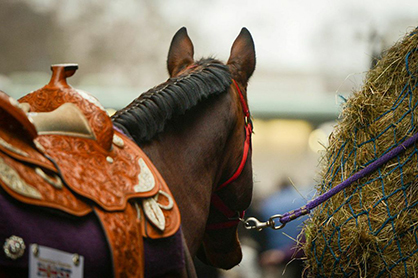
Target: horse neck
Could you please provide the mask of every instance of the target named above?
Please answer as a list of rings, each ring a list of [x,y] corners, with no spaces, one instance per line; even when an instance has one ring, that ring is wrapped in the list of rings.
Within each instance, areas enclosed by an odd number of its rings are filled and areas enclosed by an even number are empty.
[[[209,211],[211,195],[216,185],[218,185],[225,175],[221,169],[229,158],[225,156],[225,147],[232,136],[237,121],[236,114],[237,106],[232,95],[228,93],[207,99],[184,115],[173,120],[167,125],[164,132],[160,134],[151,142],[141,146],[159,170],[169,186],[179,206],[182,217],[182,227],[190,252],[194,256],[202,240]]]

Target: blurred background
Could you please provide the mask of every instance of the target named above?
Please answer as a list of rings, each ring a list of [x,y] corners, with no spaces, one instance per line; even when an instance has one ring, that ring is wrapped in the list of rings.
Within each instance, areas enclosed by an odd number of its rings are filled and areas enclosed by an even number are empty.
[[[340,106],[351,93],[360,88],[365,74],[382,52],[418,25],[418,0],[391,1],[353,0],[331,1],[322,0],[310,1],[272,0],[256,1],[232,0],[228,1],[140,0],[0,0],[0,89],[12,96],[18,98],[46,84],[50,76],[49,65],[56,63],[74,62],[79,64],[79,71],[68,81],[75,87],[91,93],[110,111],[124,107],[140,94],[167,79],[166,58],[171,38],[180,27],[186,26],[195,47],[195,58],[211,56],[226,61],[233,41],[244,26],[249,29],[255,42],[257,55],[257,68],[249,84],[249,101],[255,124],[255,133],[253,141],[253,163],[255,178],[254,201],[249,213],[267,218],[269,213],[281,213],[311,198],[317,177],[320,154],[340,112]],[[280,244],[288,245],[294,243],[294,230],[255,233],[243,233],[245,257],[242,264],[231,271],[209,275],[209,270],[203,270],[201,276],[250,277],[277,277],[278,264],[282,275],[283,268],[291,259],[286,252],[277,253]],[[287,269],[287,277],[297,277],[291,271]],[[288,239],[288,243],[276,243],[278,239]],[[279,195],[286,196],[290,203],[280,199]],[[257,271],[251,273],[247,266]]]

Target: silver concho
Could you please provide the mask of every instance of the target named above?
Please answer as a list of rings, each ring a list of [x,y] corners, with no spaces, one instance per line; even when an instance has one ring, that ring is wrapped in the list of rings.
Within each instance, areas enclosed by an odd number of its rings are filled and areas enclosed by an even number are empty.
[[[141,170],[139,175],[138,176],[138,180],[139,178],[138,184],[134,186],[135,193],[136,192],[147,192],[151,190],[155,187],[155,181],[154,177],[152,173],[142,158],[141,157],[138,161]]]
[[[145,214],[152,224],[154,224],[159,230],[164,231],[165,229],[165,217],[162,211],[162,210],[157,202],[154,198],[148,198],[143,200],[143,206]]]
[[[24,242],[22,238],[14,235],[8,238],[7,238],[3,246],[4,252],[7,257],[11,259],[15,260],[23,256],[26,247]]]
[[[0,179],[11,189],[21,195],[32,198],[37,199],[41,199],[42,197],[41,193],[35,188],[27,184],[12,167],[5,163],[4,159],[0,157]]]

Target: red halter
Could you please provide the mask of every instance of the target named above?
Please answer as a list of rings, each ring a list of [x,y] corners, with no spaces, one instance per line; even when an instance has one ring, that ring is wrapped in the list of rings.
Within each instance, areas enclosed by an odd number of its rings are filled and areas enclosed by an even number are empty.
[[[216,193],[216,192],[230,184],[236,180],[241,174],[245,166],[248,156],[249,151],[251,147],[251,136],[253,128],[249,110],[247,104],[243,95],[236,81],[232,79],[232,80],[236,87],[239,94],[240,99],[244,114],[245,122],[245,138],[243,154],[241,161],[238,168],[234,174],[226,181],[216,188],[215,192],[212,194],[211,205],[224,215],[228,220],[224,222],[207,224],[206,230],[214,230],[227,228],[235,226],[240,222],[240,218],[244,216],[244,211],[240,212],[234,211],[229,208]]]

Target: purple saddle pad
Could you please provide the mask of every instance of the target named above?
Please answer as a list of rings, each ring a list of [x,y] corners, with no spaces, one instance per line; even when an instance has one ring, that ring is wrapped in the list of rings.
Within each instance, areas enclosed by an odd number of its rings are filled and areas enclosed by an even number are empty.
[[[54,210],[23,204],[13,199],[0,188],[0,242],[2,247],[6,239],[14,235],[22,238],[26,246],[23,256],[15,260],[8,258],[2,249],[0,253],[0,276],[13,277],[28,277],[28,270],[29,246],[33,243],[71,253],[76,253],[84,256],[84,277],[113,277],[112,262],[108,244],[100,223],[95,214],[91,213],[83,217],[76,217]],[[145,277],[161,276],[165,273],[176,271],[184,267],[184,262],[181,229],[176,234],[168,238],[157,240],[144,239],[145,261]]]

